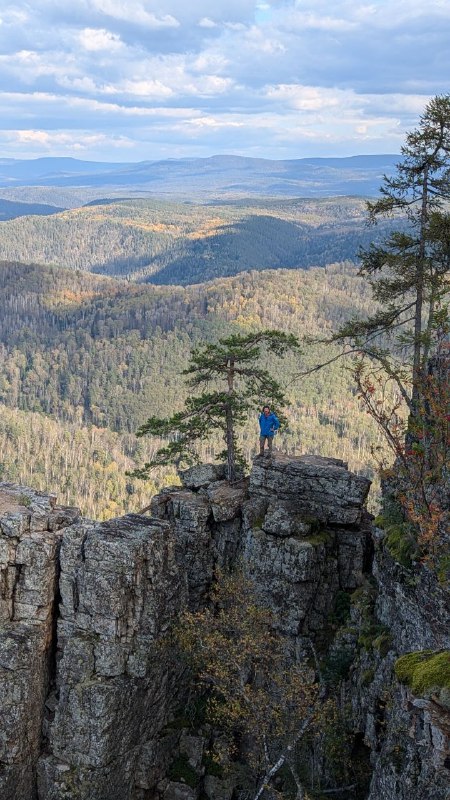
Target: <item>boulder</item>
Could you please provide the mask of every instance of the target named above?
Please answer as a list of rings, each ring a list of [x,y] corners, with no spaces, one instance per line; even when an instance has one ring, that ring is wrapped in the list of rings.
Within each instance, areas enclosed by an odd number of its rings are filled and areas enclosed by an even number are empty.
[[[208,463],[196,465],[184,471],[179,471],[179,476],[184,487],[195,490],[207,486],[211,483],[225,479],[226,475],[226,464],[221,464]]]

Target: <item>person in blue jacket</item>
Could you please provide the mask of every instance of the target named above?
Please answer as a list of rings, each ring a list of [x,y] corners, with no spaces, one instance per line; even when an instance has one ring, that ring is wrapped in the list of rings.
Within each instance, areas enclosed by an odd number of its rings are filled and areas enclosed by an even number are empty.
[[[268,456],[272,454],[273,441],[275,432],[279,429],[280,423],[276,415],[271,410],[269,406],[265,405],[259,418],[260,432],[260,455],[264,456],[265,445],[266,439],[268,444]]]

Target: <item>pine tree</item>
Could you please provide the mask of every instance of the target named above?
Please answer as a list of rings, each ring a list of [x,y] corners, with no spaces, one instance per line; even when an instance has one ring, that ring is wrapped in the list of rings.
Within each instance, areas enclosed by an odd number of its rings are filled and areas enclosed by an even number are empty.
[[[392,216],[399,221],[399,229],[390,234],[382,244],[372,244],[369,249],[361,251],[360,274],[369,280],[378,309],[369,319],[353,319],[339,330],[330,340],[350,345],[350,353],[355,351],[382,365],[390,377],[395,380],[408,407],[412,419],[416,415],[420,401],[420,387],[423,383],[435,331],[445,323],[448,315],[446,304],[450,263],[450,216],[446,211],[446,204],[450,199],[450,96],[438,96],[431,100],[420,120],[418,128],[407,135],[406,142],[401,151],[403,157],[393,177],[384,177],[380,198],[368,204],[369,219],[373,224],[381,217]],[[411,368],[412,373],[411,390],[407,389],[405,378]]]
[[[168,419],[151,417],[137,430],[137,436],[152,435],[169,439],[167,446],[159,449],[152,460],[132,473],[132,477],[147,478],[152,467],[171,464],[192,463],[197,462],[196,443],[209,437],[217,430],[222,432],[226,447],[219,457],[227,461],[227,477],[230,482],[236,480],[237,467],[244,462],[237,441],[237,429],[245,422],[248,412],[257,405],[268,403],[278,409],[286,402],[280,385],[259,362],[263,351],[282,357],[289,350],[299,350],[299,341],[294,335],[275,330],[265,330],[247,335],[235,335],[220,339],[217,344],[207,344],[192,351],[189,365],[183,373],[188,376],[188,386],[194,389],[219,383],[223,385],[187,399],[184,409]]]

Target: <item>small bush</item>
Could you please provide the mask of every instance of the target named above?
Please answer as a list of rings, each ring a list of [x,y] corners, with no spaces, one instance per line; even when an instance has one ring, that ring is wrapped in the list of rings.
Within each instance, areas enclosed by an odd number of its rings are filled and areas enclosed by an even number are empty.
[[[373,618],[368,618],[360,631],[358,639],[358,645],[369,652],[373,649],[379,650],[381,656],[384,657],[389,650],[392,642],[391,635],[389,629],[384,625],[375,621]]]

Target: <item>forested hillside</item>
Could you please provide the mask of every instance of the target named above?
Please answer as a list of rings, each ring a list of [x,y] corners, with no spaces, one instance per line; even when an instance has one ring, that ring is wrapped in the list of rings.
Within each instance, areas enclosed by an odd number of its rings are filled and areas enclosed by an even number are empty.
[[[348,259],[357,260],[359,247],[382,235],[389,223],[385,223],[375,230],[367,227],[364,202],[357,198],[337,198],[320,200],[275,200],[199,205],[142,200],[105,201],[46,217],[30,216],[0,224],[0,257],[6,260],[50,264],[115,276],[126,277],[134,281],[186,285],[246,271],[273,268],[305,269]]]
[[[12,201],[0,198],[0,222],[6,221],[20,217],[32,215],[41,215],[43,216],[55,214],[64,210],[63,208],[59,208],[51,205],[37,203]]]
[[[135,440],[133,432],[151,414],[166,415],[182,406],[187,392],[181,373],[194,343],[215,339],[229,331],[276,327],[299,334],[329,332],[357,311],[367,311],[370,301],[367,288],[350,263],[302,271],[281,270],[255,271],[186,288],[131,284],[79,271],[3,262],[0,269],[0,397],[2,422],[0,426],[0,459],[4,464],[4,478],[38,483],[56,490],[64,486],[64,502],[78,503],[86,513],[97,516],[141,508],[153,487],[131,484],[123,472],[141,461],[156,443]],[[340,363],[299,382],[293,379],[305,364],[314,364],[323,353],[317,348],[308,350],[300,361],[293,356],[283,360],[282,373],[275,358],[270,365],[287,389],[291,405],[288,411],[289,427],[280,435],[279,445],[288,451],[311,451],[343,457],[356,469],[371,473],[370,445],[378,442],[378,433],[360,409],[349,374]],[[257,435],[256,408],[244,431],[244,450],[248,459],[254,454]],[[23,412],[33,412],[33,429],[39,431],[39,447],[29,443],[29,424]],[[215,442],[202,453],[209,459],[224,446]],[[154,476],[159,486],[163,474]]]

